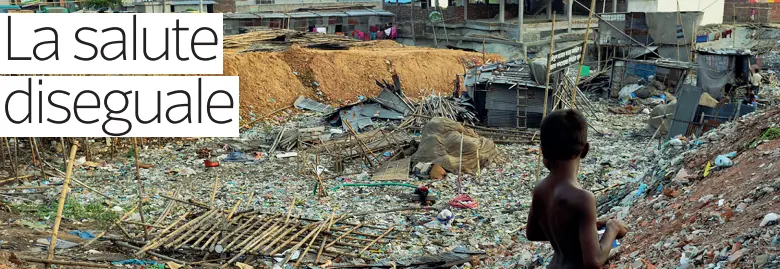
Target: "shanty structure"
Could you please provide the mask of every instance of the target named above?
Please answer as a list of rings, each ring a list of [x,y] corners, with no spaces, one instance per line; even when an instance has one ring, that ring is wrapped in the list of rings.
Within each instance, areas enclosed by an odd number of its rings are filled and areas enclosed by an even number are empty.
[[[702,96],[705,92],[701,87],[689,85],[683,85],[676,96],[677,102],[667,136],[670,139],[678,135],[683,135],[687,137],[694,135],[698,137],[710,129],[716,128],[721,124],[755,111],[755,107],[743,104],[738,100],[734,102],[718,104],[713,107],[709,107],[701,103]]]
[[[707,92],[714,98],[718,99],[723,96],[724,91],[731,91],[732,88],[743,86],[748,84],[750,74],[749,67],[757,63],[755,55],[749,50],[723,49],[719,50],[707,49],[701,49],[696,52],[697,72],[697,85]]]
[[[683,61],[691,61],[692,56],[690,47],[696,36],[695,29],[702,23],[703,13],[698,11],[690,12],[638,12],[608,13],[602,14],[598,25],[596,42],[599,56],[604,55],[607,59],[611,57],[633,58],[649,54],[658,57]]]
[[[663,83],[666,88],[669,92],[674,94],[679,87],[683,84],[690,70],[695,68],[696,65],[690,62],[660,59],[648,60],[642,60],[623,58],[614,58],[611,76],[610,97],[617,98],[620,90],[627,85],[636,84],[642,81],[646,81],[652,76],[654,80]]]
[[[539,128],[543,114],[545,86],[537,82],[532,71],[531,65],[517,61],[489,64],[469,70],[464,81],[469,96],[473,102],[480,121],[488,127]],[[548,97],[552,95],[554,89],[550,88]],[[552,102],[548,106],[548,111],[552,110]]]

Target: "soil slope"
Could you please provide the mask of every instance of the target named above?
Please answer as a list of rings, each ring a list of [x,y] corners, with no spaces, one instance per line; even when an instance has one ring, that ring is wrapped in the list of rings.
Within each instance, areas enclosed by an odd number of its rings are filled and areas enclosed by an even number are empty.
[[[242,122],[247,122],[279,109],[290,106],[298,96],[306,96],[336,106],[357,100],[358,96],[374,97],[380,91],[374,80],[392,80],[393,71],[398,73],[406,94],[413,99],[428,94],[433,90],[437,92],[452,92],[455,75],[464,73],[464,61],[481,60],[483,54],[464,51],[406,47],[392,41],[381,41],[370,45],[352,48],[348,50],[320,50],[306,49],[294,46],[283,52],[258,52],[237,54],[233,51],[226,51],[224,57],[224,75],[240,76],[240,94]],[[498,60],[499,56],[489,55],[489,59]]]

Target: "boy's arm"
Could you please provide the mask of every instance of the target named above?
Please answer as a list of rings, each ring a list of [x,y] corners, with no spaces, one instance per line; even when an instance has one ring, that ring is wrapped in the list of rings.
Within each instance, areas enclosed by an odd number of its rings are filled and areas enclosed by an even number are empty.
[[[526,228],[526,238],[531,241],[549,241],[539,225],[539,223],[534,214],[535,208],[533,199],[531,205],[529,212]]]
[[[618,231],[617,229],[607,229],[599,242],[598,238],[597,227],[596,204],[594,194],[582,191],[581,198],[579,203],[573,203],[580,216],[579,230],[580,242],[583,258],[583,266],[586,268],[601,268],[608,259],[612,243],[616,238]]]

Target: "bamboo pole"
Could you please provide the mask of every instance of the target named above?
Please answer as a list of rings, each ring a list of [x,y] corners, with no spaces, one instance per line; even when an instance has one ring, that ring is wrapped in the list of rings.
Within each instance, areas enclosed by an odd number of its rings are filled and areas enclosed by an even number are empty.
[[[546,117],[547,111],[548,100],[549,92],[549,86],[551,74],[550,69],[552,57],[552,52],[554,45],[554,38],[551,38],[550,45],[550,53],[548,57],[547,68],[546,80],[545,87],[545,93],[543,107],[543,114],[542,121]],[[540,177],[541,171],[542,160],[541,145],[540,141],[540,146],[538,151],[536,180],[538,181]],[[553,14],[552,28],[553,34],[555,30],[555,14]],[[556,84],[556,91],[558,90]],[[576,84],[575,87],[576,90]],[[560,89],[565,90],[566,89]]]
[[[64,261],[58,260],[49,260],[27,257],[18,257],[21,259],[28,262],[43,263],[48,265],[52,264],[63,265],[73,266],[86,267],[108,268],[112,268],[109,265],[93,263],[83,262]]]
[[[676,8],[677,16],[677,22],[680,26],[683,31],[683,37],[684,35],[684,30],[682,26],[682,20],[680,12],[679,4],[679,0],[677,0],[676,2],[677,10]],[[680,60],[680,43],[679,38],[676,38],[677,59],[679,62]],[[675,35],[676,37],[676,33],[675,31]]]
[[[308,230],[312,227],[314,223],[311,223],[303,228],[293,235],[288,239],[280,244],[277,248],[273,249],[268,255],[271,256],[275,255],[277,253],[295,239],[299,237],[302,233]],[[276,243],[274,242],[273,242],[267,246],[262,250],[264,251],[268,251],[268,249]]]
[[[57,212],[52,230],[52,233],[48,253],[47,260],[50,261],[54,258],[55,254],[56,244],[58,234],[64,208],[65,201],[69,190],[69,185],[72,173],[73,165],[78,147],[74,145],[70,152],[70,161],[66,170],[66,174],[58,203],[58,207]],[[47,262],[45,267],[49,268],[51,263]]]
[[[44,160],[43,156],[37,143],[35,138],[33,136],[32,141],[33,145],[36,153],[37,154],[40,161],[38,164],[39,168],[41,172],[41,178],[45,180],[46,176],[43,164]]]
[[[303,260],[306,255],[309,251],[309,250],[314,243],[317,238],[322,230],[324,230],[327,225],[329,222],[327,219],[326,221],[322,223],[318,229],[318,230],[311,239],[304,250],[299,257],[296,262],[293,266],[293,268],[298,268],[298,267]],[[306,240],[301,240],[304,241]]]
[[[60,142],[62,150],[62,159],[63,163],[62,170],[65,170],[67,165],[67,161],[65,153],[66,145],[63,137],[60,137]]]
[[[293,255],[302,245],[308,241],[311,236],[315,234],[318,234],[320,230],[324,228],[323,226],[327,223],[326,221],[322,221],[322,223],[314,230],[309,233],[298,243],[292,247],[289,251],[290,252],[283,261],[282,263],[285,264],[289,262]],[[298,259],[302,259],[305,255],[301,255]],[[304,254],[306,253],[302,253],[300,254]]]
[[[29,178],[33,176],[34,175],[26,175],[22,176],[14,177],[11,178],[0,180],[0,184],[4,184],[5,183],[10,182],[21,179]]]
[[[239,199],[230,212],[227,217],[228,222],[232,217],[238,208],[241,204],[242,203],[242,199]]]
[[[284,223],[286,223],[288,222],[293,209],[296,201],[297,196],[294,196],[291,203],[287,213],[286,216]]]
[[[360,254],[361,254],[370,248],[370,247],[392,231],[393,231],[395,227],[392,227],[386,231],[371,242],[362,249],[359,253]]]
[[[578,83],[579,83],[582,71],[582,67],[584,63],[587,51],[587,47],[590,31],[592,19],[595,7],[596,1],[591,1],[591,6],[589,10],[589,16],[585,34],[579,68],[572,92],[571,108],[573,109],[577,106],[575,105],[576,101],[576,91]],[[574,0],[569,0],[572,1]]]
[[[12,153],[12,149],[11,148],[7,137],[3,138],[4,142],[5,145],[8,150],[8,155],[9,163],[12,169],[11,169],[15,178],[19,177],[16,164],[15,159]],[[63,147],[63,157],[64,155],[64,151],[65,149]]]
[[[142,223],[146,223],[145,220],[143,210],[143,194],[144,196],[143,183],[140,174],[140,165],[138,148],[137,143],[137,138],[133,136],[133,142],[135,159],[136,177],[138,184],[138,193],[139,197],[138,199],[139,209],[138,209],[140,217]],[[148,230],[144,228],[144,240],[148,240]]]
[[[4,139],[3,141],[4,138],[0,137],[0,167],[5,167],[5,144],[3,143]]]
[[[102,237],[106,234],[108,230],[114,226],[119,224],[126,219],[137,210],[138,206],[139,205],[135,205],[131,210],[126,213],[116,221],[115,220],[114,224],[105,231],[104,231],[99,234],[94,238],[83,245],[83,248],[85,248],[92,244]]]
[[[174,258],[167,256],[154,252],[148,251],[147,254],[161,259],[171,261],[180,264],[186,264],[186,262],[184,261],[178,260]],[[114,241],[113,243],[119,246],[131,249],[132,250],[138,250],[141,248],[119,241]]]
[[[325,248],[329,248],[330,247],[338,241],[342,239],[354,231],[361,227],[362,227],[363,223],[360,223],[360,224],[345,232],[341,235],[325,246]]]
[[[100,192],[97,190],[89,186],[77,179],[78,178],[72,177],[71,180],[78,185],[79,185],[89,190],[106,198],[109,202],[113,204],[114,202],[112,198],[105,194]],[[58,174],[62,175],[66,174],[61,171],[57,170],[51,164],[45,163],[48,166],[54,169],[58,172]],[[47,174],[52,175],[52,174],[47,172]]]
[[[212,207],[213,207],[213,205],[219,184],[219,175],[216,175],[212,194],[210,198],[209,206]]]
[[[33,167],[37,166],[37,162],[36,158],[35,149],[33,146],[34,140],[33,142],[33,137],[29,137],[29,143],[31,156],[32,162]]]
[[[84,149],[85,157],[86,161],[90,161],[92,158],[91,159],[90,145],[89,138],[88,137],[84,137],[85,146]]]
[[[221,244],[240,231],[241,231],[241,234],[237,237],[241,237],[247,233],[252,228],[258,223],[264,220],[267,220],[267,218],[260,220],[257,219],[257,216],[254,216],[254,217],[247,219],[248,220],[236,229],[233,230],[226,236],[219,241],[218,240],[218,244]]]
[[[248,199],[245,204],[244,203],[246,209],[251,209],[251,205],[254,197],[255,195],[255,191],[253,191],[250,195]]]

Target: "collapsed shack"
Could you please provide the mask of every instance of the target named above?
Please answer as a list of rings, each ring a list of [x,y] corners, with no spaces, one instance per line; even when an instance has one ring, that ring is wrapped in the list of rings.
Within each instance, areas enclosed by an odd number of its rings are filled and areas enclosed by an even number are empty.
[[[681,61],[691,61],[691,45],[695,35],[688,34],[678,38],[678,31],[690,33],[703,19],[704,13],[699,11],[692,12],[640,12],[610,13],[600,14],[596,41],[598,62],[600,62],[603,54],[607,60],[612,57],[631,58],[640,57],[651,53],[659,57]]]
[[[522,128],[538,128],[543,114],[545,96],[545,85],[537,82],[545,78],[537,78],[530,65],[519,61],[511,61],[504,63],[497,63],[480,66],[469,70],[465,77],[464,83],[466,87],[468,96],[473,101],[479,120],[489,127]],[[548,105],[548,112],[552,110],[552,105]]]
[[[449,172],[457,172],[460,166],[463,173],[469,174],[473,174],[481,167],[486,167],[492,162],[499,162],[499,152],[492,140],[479,136],[474,130],[466,128],[457,122],[444,118],[434,118],[423,128],[421,141],[419,147],[412,157],[412,163],[432,163],[440,166]]]
[[[640,60],[621,58],[615,58],[611,74],[612,80],[609,89],[609,96],[613,98],[618,98],[620,91],[628,86],[634,85],[638,85],[651,79],[661,83],[664,89],[659,89],[675,95],[680,86],[683,85],[688,75],[695,67],[694,63],[663,59],[647,60]]]
[[[677,101],[669,127],[667,138],[672,138],[676,136],[681,135],[688,137],[694,136],[698,137],[710,130],[724,123],[740,117],[756,110],[754,106],[747,105],[740,102],[732,102],[726,103],[720,102],[716,104],[704,104],[703,99],[707,96],[708,92],[699,87],[685,85],[678,95]]]

